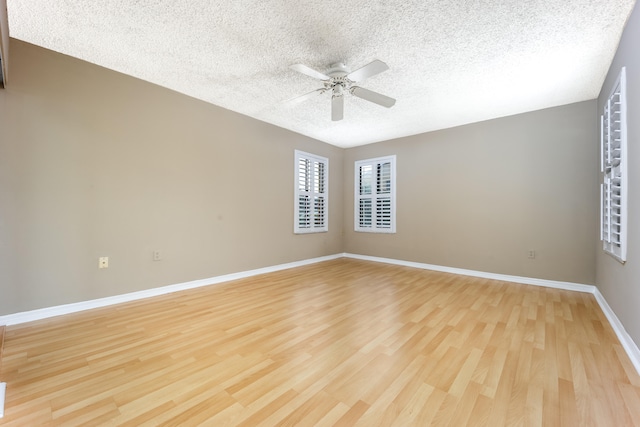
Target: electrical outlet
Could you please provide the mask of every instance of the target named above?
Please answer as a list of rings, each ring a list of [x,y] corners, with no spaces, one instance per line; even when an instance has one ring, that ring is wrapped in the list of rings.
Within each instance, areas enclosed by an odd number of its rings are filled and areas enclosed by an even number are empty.
[[[98,267],[101,269],[106,268],[108,268],[108,257],[99,257]]]
[[[530,259],[535,259],[536,255],[536,251],[534,250],[529,250],[527,256]]]
[[[160,261],[162,259],[161,252],[159,250],[155,250],[154,252],[153,250],[153,261]]]

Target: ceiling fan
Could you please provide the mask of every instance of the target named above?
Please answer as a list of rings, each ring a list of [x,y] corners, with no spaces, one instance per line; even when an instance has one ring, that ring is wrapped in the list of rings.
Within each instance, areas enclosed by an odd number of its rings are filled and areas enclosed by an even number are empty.
[[[344,63],[338,63],[332,64],[326,74],[322,73],[302,64],[294,64],[290,68],[308,76],[321,80],[323,83],[323,87],[303,95],[291,99],[290,102],[300,102],[330,91],[332,95],[331,110],[331,117],[333,121],[338,121],[343,119],[344,115],[344,94],[349,93],[355,96],[390,109],[397,100],[374,91],[368,90],[355,84],[389,69],[386,63],[379,60],[374,61],[354,71],[349,72]]]

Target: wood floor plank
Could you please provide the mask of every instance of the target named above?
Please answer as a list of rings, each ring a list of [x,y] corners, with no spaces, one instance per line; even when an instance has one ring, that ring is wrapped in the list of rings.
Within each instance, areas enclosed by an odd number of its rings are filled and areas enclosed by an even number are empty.
[[[347,427],[356,426],[359,420],[365,412],[369,409],[369,405],[362,401],[358,401],[334,424],[334,427]]]
[[[339,259],[225,283],[0,329],[0,349],[4,330],[4,347],[0,375],[7,384],[5,414],[0,426],[45,425],[169,425],[260,426],[291,425],[354,426],[506,425],[601,426],[640,425],[640,380],[593,295],[349,259]]]

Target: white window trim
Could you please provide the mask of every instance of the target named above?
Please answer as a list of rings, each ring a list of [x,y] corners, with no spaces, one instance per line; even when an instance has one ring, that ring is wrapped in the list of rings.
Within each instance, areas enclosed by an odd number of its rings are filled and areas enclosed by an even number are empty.
[[[324,232],[328,232],[328,220],[329,212],[328,208],[329,202],[329,184],[328,180],[329,172],[329,161],[327,158],[304,152],[299,150],[295,150],[294,161],[294,234],[303,234]],[[309,171],[310,175],[309,179],[312,184],[312,189],[308,191],[300,189],[300,160],[304,160],[302,159],[324,164],[324,179],[319,189],[313,184],[315,180],[315,172],[313,167]],[[308,226],[301,226],[300,220],[300,200],[301,196],[307,196],[311,202],[311,208]],[[322,199],[323,217],[323,222],[319,225],[315,225],[313,217],[313,206],[314,200]]]
[[[375,158],[356,161],[354,165],[354,230],[357,232],[382,233],[396,233],[396,155],[391,155],[382,157]],[[377,226],[375,203],[378,197],[373,190],[376,186],[372,184],[372,196],[360,195],[360,167],[370,165],[374,168],[379,164],[388,162],[391,164],[390,178],[391,182],[390,196],[391,210],[390,227],[381,227]],[[372,214],[371,227],[363,227],[360,223],[360,199],[372,198]]]
[[[605,104],[603,114],[600,121],[601,139],[601,164],[602,182],[600,186],[601,200],[600,232],[603,243],[603,250],[622,263],[626,262],[627,242],[627,212],[628,200],[627,169],[627,120],[626,87],[626,69],[623,67]],[[619,192],[619,204],[615,204],[615,192]],[[619,157],[612,154],[615,149],[619,149]],[[613,122],[619,122],[618,129],[614,129]]]

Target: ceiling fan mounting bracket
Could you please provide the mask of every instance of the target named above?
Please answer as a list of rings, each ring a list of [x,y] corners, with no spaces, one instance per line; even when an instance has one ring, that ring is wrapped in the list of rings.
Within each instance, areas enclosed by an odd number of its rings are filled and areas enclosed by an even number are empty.
[[[327,70],[327,75],[333,78],[342,77],[343,77],[348,74],[348,70],[345,64],[341,62],[331,64],[328,71]]]

